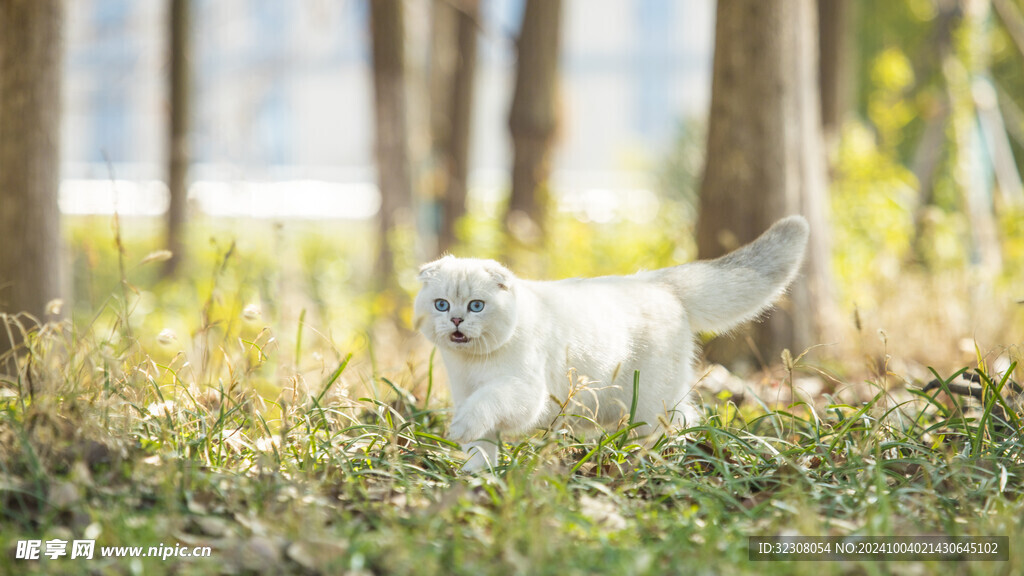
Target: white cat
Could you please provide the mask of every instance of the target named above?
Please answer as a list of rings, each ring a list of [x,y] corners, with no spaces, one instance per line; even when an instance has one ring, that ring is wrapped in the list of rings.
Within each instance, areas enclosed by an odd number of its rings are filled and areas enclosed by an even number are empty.
[[[803,217],[791,216],[776,223],[755,241],[723,257],[633,275],[551,281],[531,281],[518,278],[495,261],[445,256],[420,268],[422,286],[414,305],[415,324],[440,350],[447,369],[455,411],[449,434],[470,456],[463,470],[474,471],[496,464],[498,433],[516,436],[549,424],[564,413],[585,416],[575,419],[579,424],[591,419],[603,427],[616,427],[627,420],[633,397],[633,371],[640,371],[635,421],[647,423],[639,430],[642,435],[660,430],[660,422],[697,424],[698,413],[689,402],[696,333],[726,331],[762,313],[783,293],[800,268],[809,230]],[[581,379],[587,383],[585,391],[573,387]]]

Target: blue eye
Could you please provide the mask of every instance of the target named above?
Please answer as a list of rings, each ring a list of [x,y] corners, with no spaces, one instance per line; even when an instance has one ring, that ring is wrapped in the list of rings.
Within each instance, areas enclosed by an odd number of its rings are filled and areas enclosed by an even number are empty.
[[[449,310],[449,302],[443,299],[438,299],[434,301],[435,309],[441,312],[445,312]]]
[[[484,302],[480,300],[474,300],[470,302],[468,307],[471,312],[481,312],[484,307]]]

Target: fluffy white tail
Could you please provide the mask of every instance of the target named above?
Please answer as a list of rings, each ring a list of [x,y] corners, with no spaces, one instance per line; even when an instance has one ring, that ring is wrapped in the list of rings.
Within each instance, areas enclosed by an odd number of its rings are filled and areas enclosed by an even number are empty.
[[[790,216],[777,222],[753,242],[717,259],[693,262],[661,271],[673,285],[687,312],[692,330],[699,332],[725,332],[743,322],[756,317],[769,308],[786,289],[796,275],[802,262],[810,228],[802,216]]]

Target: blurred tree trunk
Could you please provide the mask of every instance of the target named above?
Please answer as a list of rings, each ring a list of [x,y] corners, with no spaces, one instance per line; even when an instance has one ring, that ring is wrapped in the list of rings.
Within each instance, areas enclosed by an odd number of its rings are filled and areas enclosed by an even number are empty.
[[[956,146],[956,178],[962,190],[964,206],[969,225],[970,250],[969,255],[973,271],[972,303],[978,307],[988,305],[992,284],[1004,264],[1004,259],[994,201],[994,160],[991,146],[986,144],[980,123],[978,98],[984,94],[991,57],[991,46],[987,31],[990,7],[987,3],[960,1],[964,16],[954,33],[953,64],[944,66],[951,104],[951,120]]]
[[[190,157],[189,140],[189,121],[191,93],[190,67],[191,39],[190,29],[191,17],[191,0],[171,0],[169,17],[170,31],[170,70],[168,86],[170,99],[168,152],[168,184],[170,199],[167,216],[166,246],[172,253],[163,270],[165,276],[173,276],[184,256],[183,230],[187,214],[187,176]]]
[[[505,220],[507,230],[515,240],[526,243],[534,243],[543,238],[548,201],[548,181],[551,171],[550,156],[557,125],[556,97],[561,9],[561,0],[527,0],[517,45],[517,72],[509,122],[514,154],[511,195]]]
[[[26,312],[41,320],[53,315],[46,309],[48,302],[63,296],[60,222],[58,205],[61,99],[61,77],[63,4],[61,0],[1,0],[0,5],[0,311],[11,314]],[[20,339],[16,331],[12,342],[5,327],[0,325],[0,356],[16,345]]]
[[[376,134],[375,146],[381,202],[378,235],[378,254],[374,279],[379,290],[386,290],[396,287],[393,241],[396,229],[411,209],[412,193],[408,147],[408,130],[406,118],[404,38],[404,26],[401,0],[371,0],[370,5],[370,23],[371,31]]]
[[[843,120],[849,108],[849,100],[851,93],[853,44],[851,40],[852,22],[852,11],[856,8],[852,0],[817,0],[818,5],[819,41],[819,74],[822,123],[825,145],[831,163],[837,151]]]
[[[1024,55],[1024,15],[1021,14],[1021,9],[1010,0],[992,0],[992,5],[1013,41],[1021,55]]]
[[[764,2],[760,0],[723,0],[718,3],[707,157],[701,189],[697,237],[699,258],[715,258],[755,238],[781,216],[802,213],[812,226],[804,272],[791,289],[789,299],[751,332],[753,351],[740,341],[712,343],[708,355],[719,362],[744,352],[757,354],[762,362],[773,362],[782,348],[789,348],[795,356],[824,336],[833,308],[829,272],[829,236],[827,226],[827,192],[819,100],[816,1]]]
[[[441,207],[438,240],[438,252],[443,253],[451,250],[456,241],[455,224],[465,214],[468,177],[468,162],[475,78],[479,8],[479,0],[434,0],[432,42],[431,99],[431,126],[435,159],[439,165],[437,184]]]
[[[913,249],[908,256],[912,262],[925,263],[925,255],[930,249],[929,243],[927,213],[934,205],[934,188],[944,157],[948,153],[947,138],[952,110],[950,92],[944,86],[944,90],[936,90],[932,106],[924,110],[925,127],[918,143],[910,166],[918,183],[918,202],[913,212],[914,230]],[[930,40],[922,58],[915,59],[915,76],[924,78],[944,69],[952,55],[954,30],[958,28],[962,20],[962,12],[956,2],[937,2],[938,13],[934,19]]]

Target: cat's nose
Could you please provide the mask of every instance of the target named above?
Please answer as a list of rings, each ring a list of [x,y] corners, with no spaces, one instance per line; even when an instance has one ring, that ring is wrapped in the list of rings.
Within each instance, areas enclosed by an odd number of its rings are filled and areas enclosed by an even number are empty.
[[[463,318],[455,317],[454,316],[451,320],[453,324],[457,327],[463,322]]]

